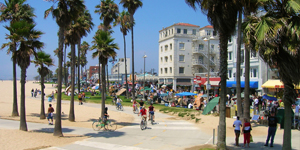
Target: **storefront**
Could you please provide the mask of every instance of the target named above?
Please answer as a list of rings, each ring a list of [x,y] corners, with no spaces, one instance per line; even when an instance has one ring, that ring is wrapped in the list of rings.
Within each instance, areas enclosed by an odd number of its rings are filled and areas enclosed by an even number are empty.
[[[281,98],[283,96],[284,84],[279,80],[269,80],[263,84],[262,87],[263,88],[265,93],[273,95],[276,95],[276,97]],[[300,87],[300,85],[294,87],[297,93],[299,93]]]

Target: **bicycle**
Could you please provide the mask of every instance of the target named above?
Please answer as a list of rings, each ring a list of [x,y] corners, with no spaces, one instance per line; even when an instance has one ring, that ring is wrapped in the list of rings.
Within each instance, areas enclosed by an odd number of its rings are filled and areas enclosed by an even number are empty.
[[[108,131],[115,131],[117,127],[117,125],[115,121],[110,120],[106,119],[105,123],[100,117],[99,119],[93,122],[92,127],[95,131],[98,131],[102,129]]]
[[[147,129],[147,123],[146,119],[142,116],[142,119],[140,125],[141,130]]]
[[[112,100],[111,105],[116,105],[116,101],[114,100]]]
[[[153,115],[155,115],[149,112],[150,114],[150,118],[152,126],[154,124]]]
[[[123,111],[124,109],[121,103],[119,104],[120,105],[116,104],[116,109],[119,110]]]
[[[138,114],[139,112],[138,107],[137,109],[137,105],[135,105],[134,108],[133,112],[134,114]]]

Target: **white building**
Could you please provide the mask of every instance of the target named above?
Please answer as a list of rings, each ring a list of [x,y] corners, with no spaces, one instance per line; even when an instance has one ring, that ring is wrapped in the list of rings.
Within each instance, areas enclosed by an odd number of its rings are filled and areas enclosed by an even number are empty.
[[[159,31],[159,72],[158,70],[159,78],[159,84],[163,84],[172,85],[173,90],[177,90],[177,86],[184,87],[189,87],[188,90],[192,85],[192,80],[195,73],[199,73],[208,72],[208,68],[210,67],[212,72],[217,72],[219,68],[218,66],[219,58],[219,41],[217,35],[213,30],[213,26],[206,26],[200,29],[199,26],[186,23],[177,23]],[[205,36],[206,38],[213,37],[215,38],[210,40],[211,50],[208,54],[208,41],[204,41]],[[210,62],[208,64],[208,55],[210,58]]]
[[[112,76],[114,74],[119,74],[117,73],[121,74],[125,74],[125,59],[123,58],[119,58],[118,62],[113,65],[115,66],[112,66],[111,71]],[[127,73],[130,73],[130,58],[126,58],[127,68]]]
[[[263,84],[269,79],[273,78],[277,78],[276,72],[271,71],[267,65],[259,56],[257,52],[250,52],[250,89],[252,89],[252,93],[257,92],[259,92],[259,94],[262,94],[262,84]],[[229,80],[227,82],[227,86],[228,88],[232,88],[232,93],[236,93],[234,92],[236,85],[236,75],[237,69],[236,71],[237,51],[237,32],[235,32],[235,33],[231,38],[229,41],[228,46],[228,76]],[[244,63],[245,49],[244,44],[242,44],[241,47],[241,68],[240,72],[241,78],[241,88],[244,88],[245,78],[245,61]],[[236,26],[236,31],[237,31],[237,27]]]

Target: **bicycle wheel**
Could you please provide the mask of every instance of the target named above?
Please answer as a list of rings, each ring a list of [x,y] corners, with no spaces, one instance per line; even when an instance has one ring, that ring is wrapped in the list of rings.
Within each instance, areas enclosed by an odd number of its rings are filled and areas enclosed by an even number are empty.
[[[92,126],[93,130],[98,131],[102,128],[101,121],[97,120],[93,122]]]
[[[115,131],[117,127],[117,126],[116,122],[112,121],[107,121],[107,126],[106,124],[105,128],[110,131]]]
[[[123,111],[124,109],[122,105],[120,105],[120,110]]]
[[[116,109],[119,110],[119,108],[120,107],[116,106]]]
[[[144,125],[145,123],[144,128],[147,129],[147,120],[145,120],[144,123]]]
[[[154,124],[153,119],[153,115],[151,113],[150,118],[152,126]]]
[[[145,126],[144,125],[144,120],[142,120],[140,124],[141,131],[142,129],[143,131]]]

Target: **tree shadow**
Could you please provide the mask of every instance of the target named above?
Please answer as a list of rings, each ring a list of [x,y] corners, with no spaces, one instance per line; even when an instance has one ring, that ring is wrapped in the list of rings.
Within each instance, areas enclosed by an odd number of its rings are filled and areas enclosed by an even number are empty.
[[[40,114],[37,113],[30,113],[29,116],[31,116],[31,117],[40,117]],[[45,113],[45,115],[48,115]],[[46,116],[47,117],[47,116]]]
[[[124,136],[125,134],[124,132],[116,131],[100,131],[102,132],[90,133],[84,134],[84,136],[97,137],[110,138]]]
[[[51,128],[43,128],[36,130],[31,130],[34,132],[40,132],[53,133],[54,131],[54,126]],[[62,128],[62,132],[65,133],[71,132],[75,130],[74,129],[66,128]]]
[[[232,142],[233,143],[229,143],[227,146],[227,149],[230,150],[269,150],[280,149],[280,150],[282,149],[282,145],[279,144],[275,144],[274,142],[273,147],[270,147],[270,145],[268,146],[264,146],[265,143],[261,142],[254,142],[252,143],[251,141],[250,145],[250,148],[246,147],[242,147],[243,145],[244,144],[240,142],[240,146],[239,147],[234,145],[236,144]],[[295,150],[297,149],[293,149],[291,150]]]

